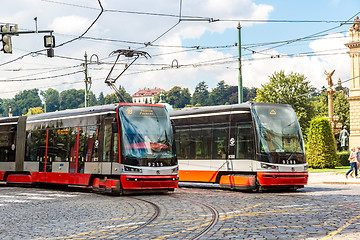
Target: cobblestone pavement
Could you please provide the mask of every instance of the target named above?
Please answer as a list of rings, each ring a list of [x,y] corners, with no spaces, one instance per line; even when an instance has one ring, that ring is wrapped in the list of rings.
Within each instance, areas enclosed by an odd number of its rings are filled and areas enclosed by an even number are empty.
[[[360,185],[341,185],[313,184],[294,192],[275,192],[249,193],[209,188],[203,189],[197,188],[183,187],[170,194],[149,194],[117,197],[93,193],[86,190],[76,189],[32,188],[10,187],[0,184],[0,239],[183,239],[245,239],[360,239]],[[209,207],[215,208],[218,218],[214,218],[215,213]],[[205,236],[199,235],[205,231]]]

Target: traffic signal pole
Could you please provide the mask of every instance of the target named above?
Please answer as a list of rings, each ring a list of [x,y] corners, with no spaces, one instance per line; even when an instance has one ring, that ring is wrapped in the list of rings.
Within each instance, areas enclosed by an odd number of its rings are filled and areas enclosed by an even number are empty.
[[[238,102],[239,104],[243,102],[243,94],[242,77],[242,72],[241,55],[241,26],[239,21],[238,25],[237,30],[238,28],[238,52],[239,70],[238,87]]]
[[[0,34],[2,38],[1,40],[4,47],[0,50],[4,52],[4,53],[11,54],[12,52],[11,36],[18,36],[22,34],[44,33],[48,33],[51,35],[47,36],[44,36],[44,46],[47,48],[48,52],[48,57],[53,57],[53,49],[55,46],[55,38],[52,34],[54,30],[46,30],[26,31],[18,31],[18,25],[16,24],[3,24],[5,25],[0,25]]]

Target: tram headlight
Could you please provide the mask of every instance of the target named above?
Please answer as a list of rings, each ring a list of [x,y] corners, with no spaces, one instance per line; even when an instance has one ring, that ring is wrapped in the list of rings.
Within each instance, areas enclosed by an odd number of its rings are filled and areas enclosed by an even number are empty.
[[[261,163],[261,168],[267,169],[270,170],[278,170],[278,166],[268,164],[264,163]]]
[[[126,166],[125,165],[124,170],[127,172],[134,172],[141,173],[142,171],[142,169],[132,167]]]
[[[177,167],[175,168],[173,168],[172,171],[174,173],[179,171],[179,168]]]
[[[305,165],[304,167],[304,171],[308,171],[308,165]]]

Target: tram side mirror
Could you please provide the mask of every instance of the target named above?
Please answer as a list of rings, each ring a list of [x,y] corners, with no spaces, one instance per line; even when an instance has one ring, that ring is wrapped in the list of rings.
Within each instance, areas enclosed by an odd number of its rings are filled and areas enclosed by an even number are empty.
[[[118,124],[115,118],[114,119],[112,123],[112,133],[118,133]]]

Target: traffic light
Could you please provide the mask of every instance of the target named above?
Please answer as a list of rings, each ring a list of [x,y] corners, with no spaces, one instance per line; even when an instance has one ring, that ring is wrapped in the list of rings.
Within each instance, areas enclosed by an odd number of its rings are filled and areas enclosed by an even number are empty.
[[[0,25],[0,30],[2,37],[2,42],[3,46],[2,51],[4,51],[4,53],[12,53],[11,35],[14,33],[15,36],[17,31],[18,32],[18,24],[11,26],[8,24],[4,25]]]
[[[9,24],[5,24],[7,25],[1,25],[0,28],[1,26],[2,39],[3,47],[2,51],[4,51],[4,53],[12,53],[11,39],[11,35],[9,34],[4,34],[2,33],[6,33],[10,32],[10,29]]]

